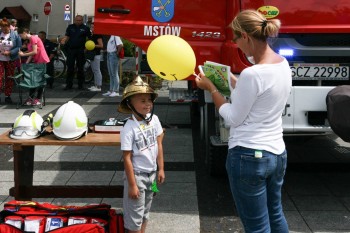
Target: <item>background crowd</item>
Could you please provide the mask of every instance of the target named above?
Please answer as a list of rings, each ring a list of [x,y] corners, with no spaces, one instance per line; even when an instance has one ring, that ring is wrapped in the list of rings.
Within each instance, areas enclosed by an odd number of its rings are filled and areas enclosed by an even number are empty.
[[[67,67],[65,91],[73,89],[74,77],[77,76],[78,90],[86,90],[97,92],[102,92],[102,75],[100,65],[103,58],[103,52],[106,51],[108,73],[110,86],[102,96],[113,97],[119,96],[119,54],[123,47],[123,43],[119,36],[110,36],[106,44],[103,39],[105,36],[94,34],[94,25],[88,26],[83,23],[83,16],[77,15],[74,19],[74,23],[69,25],[66,29],[65,35],[58,42],[63,46],[64,44],[67,59],[66,63]],[[41,31],[36,35],[31,33],[28,28],[17,28],[17,20],[11,20],[4,18],[0,20],[0,94],[4,93],[4,101],[7,105],[12,103],[11,97],[15,83],[12,78],[16,73],[20,73],[22,64],[34,63],[44,67],[45,71],[51,78],[47,79],[47,83],[50,88],[53,88],[54,80],[54,60],[57,50],[57,44],[49,40],[45,31]],[[90,60],[91,67],[94,77],[94,85],[87,89],[84,86],[84,66],[86,59]],[[40,100],[42,93],[42,88],[32,88],[29,92],[29,96],[24,105],[41,105]],[[93,41],[95,46],[92,50],[86,50],[85,43],[89,40]]]

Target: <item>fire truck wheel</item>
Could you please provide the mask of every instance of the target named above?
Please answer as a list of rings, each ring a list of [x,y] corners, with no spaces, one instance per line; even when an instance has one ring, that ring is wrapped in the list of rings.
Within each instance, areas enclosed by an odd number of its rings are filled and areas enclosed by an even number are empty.
[[[210,145],[210,153],[208,162],[208,166],[209,172],[211,176],[216,177],[227,176],[226,170],[225,166],[228,148],[227,146],[216,146]]]

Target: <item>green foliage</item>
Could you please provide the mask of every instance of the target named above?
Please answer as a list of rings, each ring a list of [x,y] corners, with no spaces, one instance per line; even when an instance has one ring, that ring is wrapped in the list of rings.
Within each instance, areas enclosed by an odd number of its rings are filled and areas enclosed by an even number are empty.
[[[124,88],[130,83],[133,81],[136,76],[134,72],[130,71],[125,71],[127,72],[123,72],[122,74],[120,86]]]
[[[164,79],[163,79],[158,76],[152,76],[148,81],[150,86],[155,90],[157,90],[161,88],[162,86],[162,82],[163,84]]]
[[[158,76],[146,76],[140,75],[140,76],[144,82],[146,82],[155,90],[162,88],[162,84],[164,80]],[[123,72],[122,74],[120,86],[124,88],[135,79],[136,75],[135,73],[131,71],[126,71],[128,72]]]
[[[134,56],[135,48],[135,44],[134,44],[131,42],[123,38],[121,38],[123,43],[125,55],[125,57],[132,57]]]

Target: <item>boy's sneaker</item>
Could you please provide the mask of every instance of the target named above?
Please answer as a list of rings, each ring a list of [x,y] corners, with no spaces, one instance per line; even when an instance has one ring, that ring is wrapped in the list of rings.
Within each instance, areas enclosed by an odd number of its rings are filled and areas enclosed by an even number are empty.
[[[41,105],[41,101],[40,103],[39,98],[38,100],[37,98],[33,100],[32,105],[32,106],[36,106]]]
[[[32,104],[32,100],[33,99],[29,98],[25,101],[24,105],[29,106],[33,105]]]
[[[88,90],[93,91],[101,91],[101,88],[96,87],[92,87]]]
[[[113,93],[109,91],[108,91],[105,93],[101,95],[106,96],[108,96]]]
[[[94,86],[89,87],[88,90],[90,90],[96,88],[96,86],[92,85]]]
[[[113,92],[108,96],[111,97],[115,97],[119,96],[119,94],[115,92]]]

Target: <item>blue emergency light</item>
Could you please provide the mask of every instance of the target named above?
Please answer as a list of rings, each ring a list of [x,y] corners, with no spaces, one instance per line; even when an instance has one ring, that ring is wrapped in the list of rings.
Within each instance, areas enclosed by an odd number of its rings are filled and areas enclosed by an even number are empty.
[[[281,49],[280,48],[279,53],[281,56],[289,57],[294,56],[294,50],[290,49]]]

